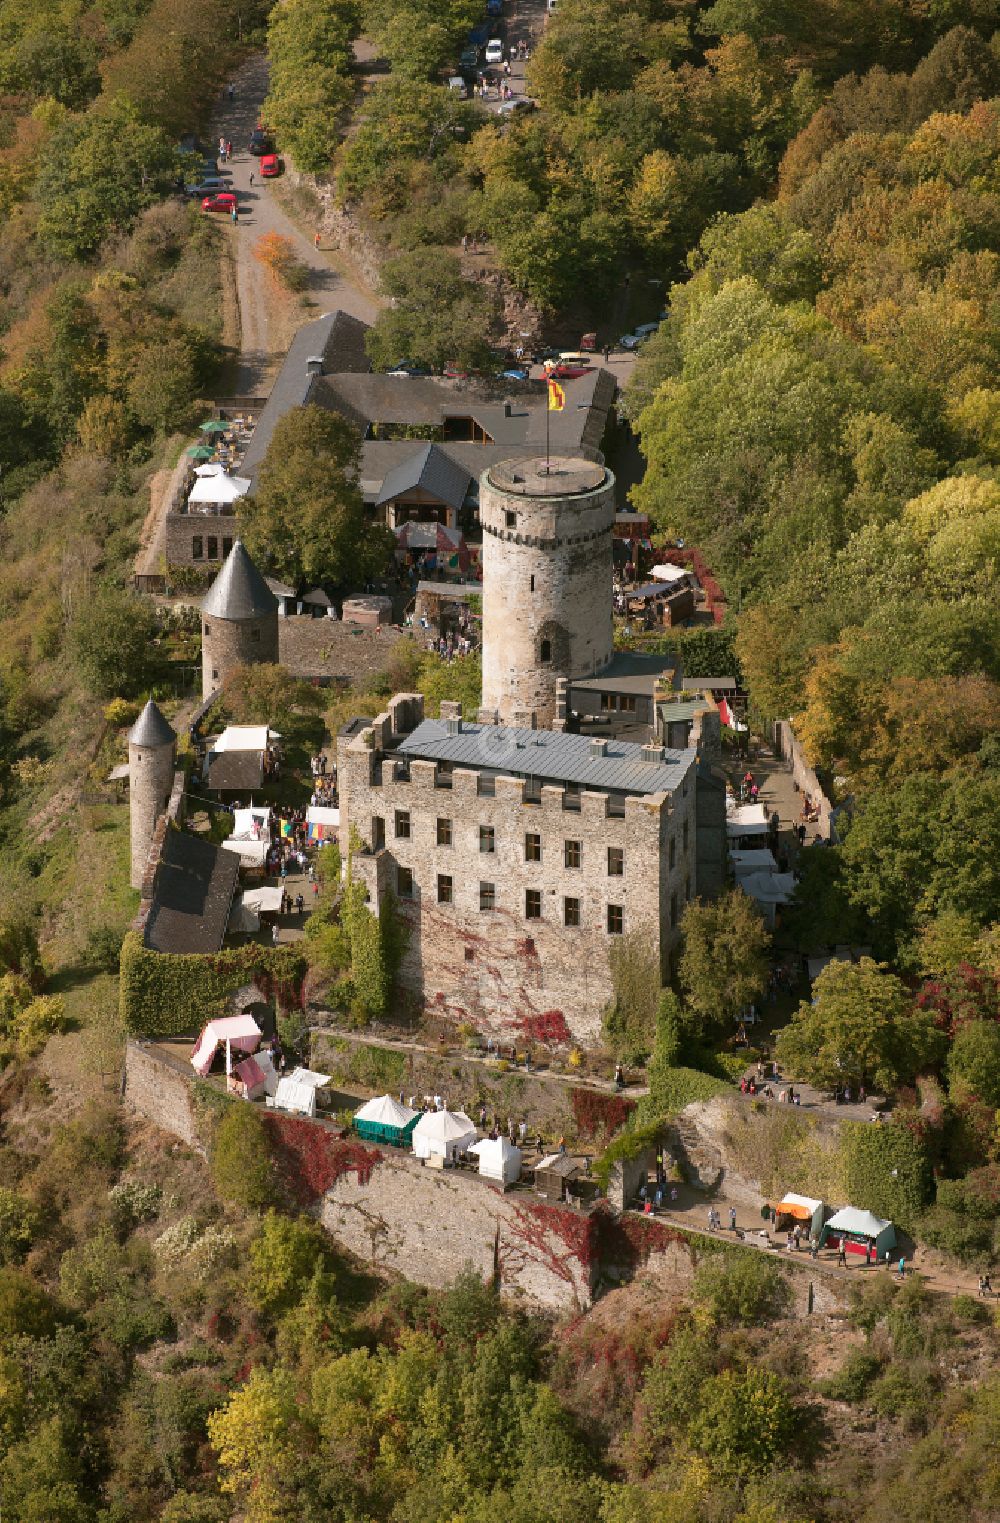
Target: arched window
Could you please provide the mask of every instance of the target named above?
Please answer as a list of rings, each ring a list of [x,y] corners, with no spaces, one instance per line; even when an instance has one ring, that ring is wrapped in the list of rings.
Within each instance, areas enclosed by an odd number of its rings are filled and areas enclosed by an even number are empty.
[[[551,641],[548,639],[542,639],[540,647],[540,661],[544,663],[551,661]]]

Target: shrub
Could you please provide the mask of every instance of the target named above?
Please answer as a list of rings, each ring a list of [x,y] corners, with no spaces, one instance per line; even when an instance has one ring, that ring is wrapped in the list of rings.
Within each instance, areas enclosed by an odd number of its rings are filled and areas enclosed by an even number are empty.
[[[10,1032],[22,1057],[31,1057],[41,1052],[50,1036],[67,1028],[64,1002],[60,996],[39,996],[17,1014],[10,1028]]]
[[[108,1193],[113,1223],[120,1234],[125,1235],[142,1223],[152,1220],[157,1216],[162,1198],[162,1188],[153,1184],[145,1184],[138,1180],[127,1180],[114,1185]]]
[[[650,1093],[640,1101],[640,1115],[649,1120],[675,1115],[691,1103],[708,1101],[719,1095],[731,1092],[731,1085],[699,1070],[683,1066],[665,1067],[657,1070],[655,1088],[651,1084]]]
[[[932,1405],[932,1389],[927,1372],[920,1372],[894,1363],[871,1387],[868,1399],[870,1406],[880,1416],[901,1419],[909,1429],[919,1429],[923,1427]]]
[[[0,1185],[0,1264],[13,1264],[21,1261],[31,1246],[39,1226],[39,1215],[32,1203],[12,1189]]]
[[[694,1282],[694,1299],[706,1308],[715,1322],[721,1324],[758,1324],[768,1321],[781,1314],[790,1301],[790,1289],[785,1276],[774,1262],[756,1252],[735,1250],[699,1265]]]
[[[156,624],[149,607],[132,594],[116,589],[108,588],[85,600],[77,611],[70,629],[70,644],[80,673],[91,692],[100,697],[110,697],[116,694],[131,696],[138,692],[148,676]]]
[[[694,1448],[704,1454],[723,1471],[733,1475],[747,1475],[768,1470],[790,1452],[800,1434],[800,1414],[785,1381],[771,1371],[751,1366],[743,1371],[726,1370],[704,1382],[700,1397],[699,1408],[689,1428],[689,1438]]]
[[[57,1308],[55,1303],[23,1270],[8,1267],[0,1269],[0,1337],[5,1343],[17,1337],[44,1338],[53,1332],[57,1319]]]
[[[202,1228],[193,1216],[185,1216],[166,1229],[153,1241],[153,1251],[160,1267],[168,1271],[182,1269],[186,1278],[202,1284],[216,1277],[219,1272],[233,1263],[236,1255],[236,1238],[230,1229],[213,1226]]]
[[[137,701],[120,698],[114,698],[104,708],[104,717],[107,723],[114,729],[120,729],[133,724],[138,715],[140,706]]]
[[[882,1369],[882,1361],[867,1348],[855,1348],[849,1352],[839,1371],[817,1385],[821,1394],[832,1400],[856,1404],[863,1400],[869,1388]]]
[[[578,1136],[585,1138],[593,1138],[599,1135],[610,1137],[626,1123],[635,1108],[635,1102],[617,1094],[610,1094],[591,1089],[573,1088],[570,1093],[574,1119]]]
[[[93,927],[87,935],[82,954],[82,961],[86,967],[95,971],[113,973],[118,970],[122,944],[122,932],[109,926]]]
[[[961,1322],[969,1324],[986,1323],[989,1319],[989,1310],[983,1302],[968,1294],[959,1294],[954,1297],[952,1303],[952,1311],[955,1317]]]
[[[274,1192],[273,1172],[268,1138],[259,1115],[249,1104],[241,1102],[230,1106],[217,1125],[210,1153],[213,1177],[218,1194],[222,1200],[249,1210],[261,1210],[271,1202]]]
[[[251,1271],[250,1292],[254,1303],[262,1310],[276,1316],[289,1309],[298,1300],[318,1269],[326,1270],[330,1261],[329,1243],[319,1225],[304,1217],[290,1218],[269,1209],[250,1248]]]

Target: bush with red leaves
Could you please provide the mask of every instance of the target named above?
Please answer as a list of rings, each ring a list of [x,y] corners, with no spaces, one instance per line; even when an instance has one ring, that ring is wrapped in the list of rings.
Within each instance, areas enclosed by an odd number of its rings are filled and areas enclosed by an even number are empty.
[[[623,1126],[635,1107],[635,1102],[617,1094],[611,1094],[589,1089],[580,1088],[572,1090],[570,1095],[577,1134],[582,1138],[590,1139],[600,1136],[608,1139]]]
[[[299,1204],[308,1205],[321,1198],[343,1174],[356,1172],[360,1185],[366,1185],[382,1156],[378,1150],[366,1146],[353,1137],[344,1137],[309,1119],[267,1111],[262,1118],[268,1131],[277,1172],[288,1194]]]

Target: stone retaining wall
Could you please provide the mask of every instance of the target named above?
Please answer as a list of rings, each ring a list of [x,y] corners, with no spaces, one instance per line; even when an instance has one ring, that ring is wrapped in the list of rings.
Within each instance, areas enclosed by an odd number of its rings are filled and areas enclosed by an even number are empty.
[[[192,1073],[146,1042],[131,1040],[126,1043],[124,1099],[128,1108],[194,1148],[200,1147],[192,1105]]]

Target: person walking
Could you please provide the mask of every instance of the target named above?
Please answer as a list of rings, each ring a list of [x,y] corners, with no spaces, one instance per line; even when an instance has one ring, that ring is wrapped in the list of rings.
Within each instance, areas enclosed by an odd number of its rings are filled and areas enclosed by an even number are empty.
[[[314,248],[318,250],[320,247],[320,232],[316,230],[313,241],[314,243]]]
[[[729,1212],[730,1224],[730,1229],[734,1234],[737,1229],[737,1214],[735,1206],[730,1206]]]
[[[838,1266],[847,1268],[846,1251],[846,1245],[845,1240],[842,1236],[839,1241],[838,1254]]]
[[[253,188],[254,182],[254,174],[251,170],[249,177],[249,184],[250,188]]]

